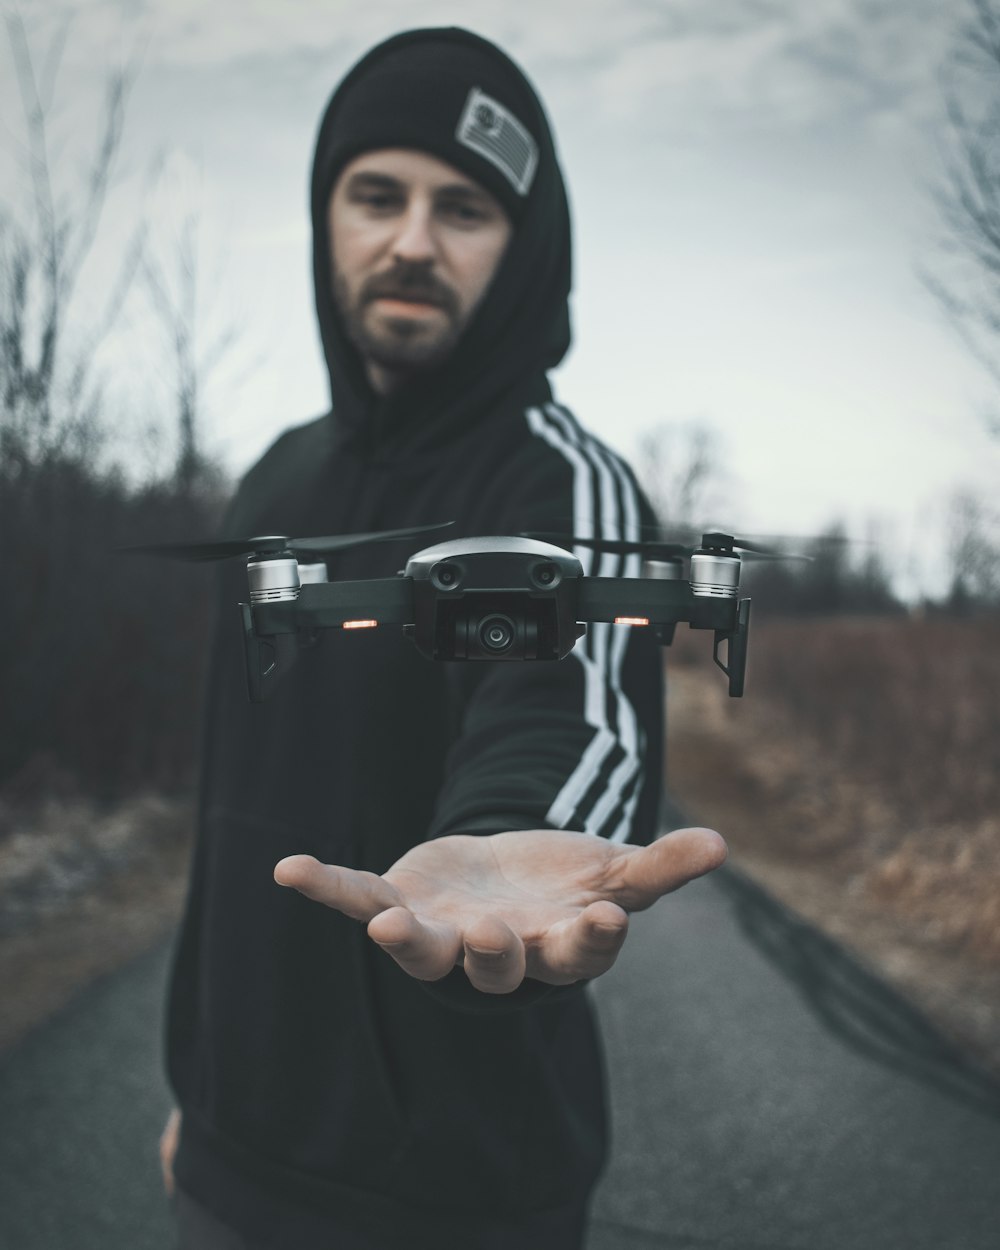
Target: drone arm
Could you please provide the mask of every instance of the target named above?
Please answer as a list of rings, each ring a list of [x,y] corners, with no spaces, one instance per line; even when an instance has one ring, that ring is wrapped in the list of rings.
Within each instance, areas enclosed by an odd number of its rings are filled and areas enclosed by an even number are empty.
[[[304,585],[296,599],[259,603],[252,606],[241,604],[248,691],[250,702],[261,703],[282,672],[294,662],[299,644],[318,629],[348,628],[352,625],[370,627],[385,624],[406,624],[412,621],[412,590],[409,578],[395,578]]]
[[[614,622],[623,618],[645,618],[652,624],[666,624],[690,619],[695,600],[689,586],[685,583],[633,578],[583,577],[580,582],[577,604],[578,620],[590,622],[604,621]]]
[[[355,621],[400,625],[413,622],[412,584],[408,578],[395,578],[304,584],[296,600],[283,603],[263,603],[255,606],[254,613],[257,632],[263,635],[314,629],[341,628]]]
[[[324,583],[304,586],[298,599],[297,619],[301,628],[321,628],[342,627],[356,620],[373,620],[380,624],[402,625],[413,622],[413,605],[412,584],[409,578],[397,577],[391,578]]]
[[[672,641],[674,624],[685,621],[693,628],[714,630],[714,661],[729,678],[730,697],[742,697],[744,687],[749,625],[750,601],[696,596],[687,583],[642,579],[585,577],[580,579],[577,607],[578,619],[584,621],[603,621],[658,626],[657,639],[665,645]],[[726,662],[720,660],[720,649],[724,641],[727,645]]]

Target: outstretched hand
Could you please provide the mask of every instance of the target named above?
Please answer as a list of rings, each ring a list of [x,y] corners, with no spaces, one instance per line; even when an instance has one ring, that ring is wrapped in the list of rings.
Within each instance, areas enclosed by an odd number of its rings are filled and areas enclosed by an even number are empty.
[[[612,844],[601,838],[560,830],[515,831],[487,836],[452,835],[419,844],[405,854],[382,876],[319,862],[311,856],[295,855],[278,862],[274,880],[367,925],[369,936],[409,974],[420,980],[438,980],[460,964],[476,989],[498,995],[515,990],[525,976],[556,985],[599,976],[612,966],[626,937],[629,913],[646,909],[662,896],[721,865],[727,854],[723,838],[710,829],[687,828],[665,835],[647,847]]]

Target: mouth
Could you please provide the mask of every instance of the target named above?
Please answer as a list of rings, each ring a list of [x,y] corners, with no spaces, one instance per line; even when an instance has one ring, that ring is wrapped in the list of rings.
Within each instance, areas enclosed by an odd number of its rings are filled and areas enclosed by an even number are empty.
[[[439,303],[417,297],[412,297],[382,295],[374,298],[371,302],[379,307],[380,311],[388,315],[405,316],[423,316],[440,313],[444,311]]]

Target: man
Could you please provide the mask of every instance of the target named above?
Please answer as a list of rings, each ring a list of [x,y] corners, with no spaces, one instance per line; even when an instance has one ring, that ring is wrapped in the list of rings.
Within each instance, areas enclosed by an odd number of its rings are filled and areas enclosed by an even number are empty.
[[[183,1245],[390,1250],[394,1247],[577,1247],[606,1146],[601,1065],[590,1009],[580,983],[610,968],[625,936],[628,914],[721,862],[725,849],[715,833],[687,829],[644,847],[657,830],[662,695],[657,647],[641,630],[599,625],[559,664],[431,664],[395,631],[323,637],[259,708],[246,705],[234,617],[242,569],[225,572],[208,700],[199,837],[170,996],[168,1065],[178,1104],[163,1146],[179,1188]],[[367,54],[334,93],[318,135],[312,185],[316,305],[333,397],[332,414],[284,434],[242,483],[227,522],[231,533],[360,531],[450,520],[459,534],[506,534],[557,523],[611,538],[635,537],[651,517],[627,467],[554,403],[545,374],[569,348],[570,237],[566,195],[543,110],[522,72],[495,46],[459,29],[401,34]],[[390,576],[418,544],[411,541],[348,551],[329,561],[330,577]],[[639,559],[579,552],[589,569],[637,577]]]

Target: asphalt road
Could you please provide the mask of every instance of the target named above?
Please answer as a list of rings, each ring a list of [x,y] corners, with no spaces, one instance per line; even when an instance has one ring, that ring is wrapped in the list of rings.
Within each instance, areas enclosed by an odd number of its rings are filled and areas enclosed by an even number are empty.
[[[618,967],[593,989],[605,1029],[615,1131],[613,1158],[597,1198],[587,1250],[996,1250],[1000,1243],[1000,1090],[962,1061],[905,1005],[828,942],[726,869],[638,917]],[[0,1068],[0,1250],[164,1250],[171,1246],[170,1222],[158,1185],[155,1142],[169,1103],[159,1068],[159,1019],[167,952],[161,948],[94,987],[7,1057]]]

